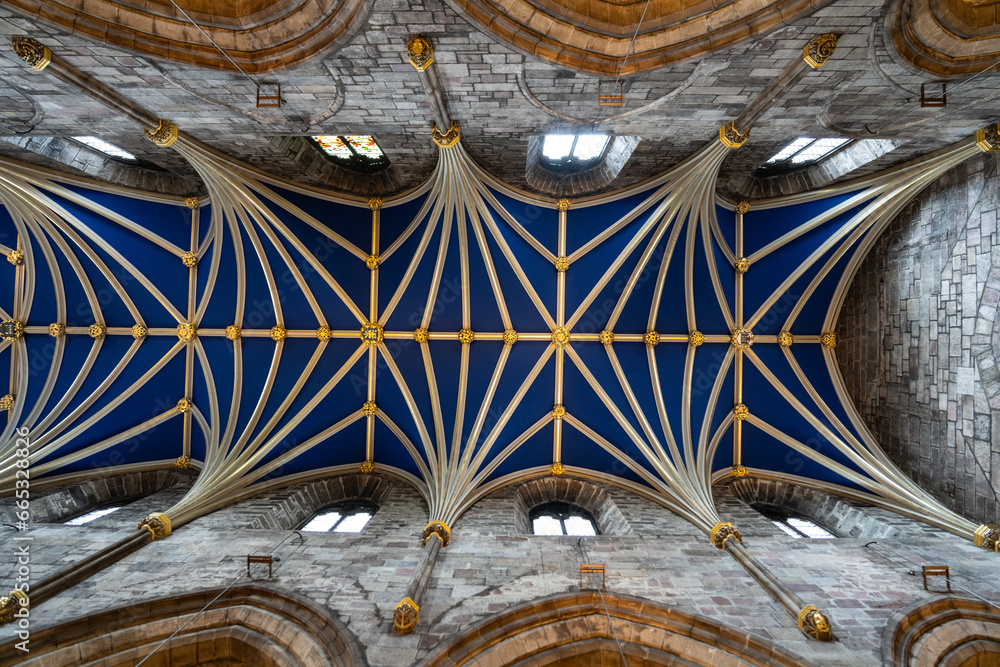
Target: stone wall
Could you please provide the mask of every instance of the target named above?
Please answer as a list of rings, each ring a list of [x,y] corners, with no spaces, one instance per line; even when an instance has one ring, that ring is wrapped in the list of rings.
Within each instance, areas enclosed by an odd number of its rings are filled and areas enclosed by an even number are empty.
[[[412,486],[397,480],[362,534],[306,533],[301,537],[289,530],[237,528],[248,523],[248,510],[255,506],[264,516],[269,506],[287,502],[289,491],[278,491],[220,511],[180,528],[166,540],[151,543],[97,575],[31,610],[34,632],[92,613],[163,597],[246,583],[246,554],[272,554],[277,557],[273,579],[266,580],[266,568],[255,569],[252,579],[268,588],[299,596],[333,612],[363,645],[369,665],[415,665],[443,644],[480,622],[523,603],[579,590],[579,564],[604,563],[607,567],[607,592],[654,601],[775,643],[819,666],[879,666],[881,634],[888,619],[900,608],[938,596],[923,590],[919,576],[908,575],[915,563],[950,564],[955,581],[994,599],[1000,592],[995,575],[997,556],[975,547],[969,542],[896,516],[897,536],[866,548],[869,538],[822,540],[790,539],[721,486],[717,488],[720,515],[742,527],[746,548],[808,603],[815,604],[831,616],[838,641],[826,644],[806,639],[791,616],[775,603],[731,556],[711,546],[703,532],[655,503],[615,487],[602,486],[600,491],[621,513],[632,533],[585,538],[536,536],[523,533],[517,520],[523,487],[506,487],[481,500],[454,524],[451,544],[442,550],[421,606],[421,622],[414,635],[400,636],[390,632],[393,608],[404,594],[422,552],[418,537],[428,518],[426,506]],[[32,575],[40,577],[134,529],[134,525],[96,526],[33,526]],[[150,496],[141,511],[162,510],[162,499]],[[7,642],[9,626],[0,630]]]
[[[1000,327],[995,316],[1000,293],[1000,242],[997,231],[1000,185],[997,154],[985,154],[967,161],[932,184],[904,209],[883,234],[856,275],[839,316],[837,358],[849,392],[872,433],[893,460],[908,475],[953,510],[977,522],[996,523],[1000,517],[1000,377]]]

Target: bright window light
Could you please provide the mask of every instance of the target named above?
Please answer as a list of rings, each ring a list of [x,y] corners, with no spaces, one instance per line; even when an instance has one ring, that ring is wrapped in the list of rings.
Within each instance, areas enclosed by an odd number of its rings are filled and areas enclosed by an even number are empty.
[[[800,137],[795,140],[769,159],[766,164],[790,163],[794,165],[802,165],[820,160],[849,142],[851,139],[837,138],[816,139],[808,137]]]
[[[569,516],[564,519],[564,523],[567,535],[576,536],[592,536],[596,535],[596,530],[591,520],[580,516]]]
[[[311,519],[306,525],[302,527],[301,531],[318,532],[328,532],[339,522],[342,517],[341,513],[334,511],[319,514]]]
[[[561,524],[559,520],[551,516],[539,516],[533,520],[533,531],[535,535],[561,536],[563,533]]]
[[[365,527],[372,517],[372,513],[368,512],[360,512],[347,516],[334,528],[334,532],[341,532],[358,533]]]
[[[85,524],[112,513],[120,509],[120,506],[116,506],[95,510],[66,522],[66,525],[70,525],[77,526]]]
[[[96,137],[90,136],[75,136],[73,139],[93,149],[112,157],[125,160],[134,161],[138,159],[136,156],[106,141]]]
[[[795,539],[799,539],[803,536],[797,532],[781,521],[775,520],[771,522],[777,527],[790,536]]]
[[[554,161],[561,160],[569,156],[571,152],[576,135],[564,135],[554,134],[552,135],[546,135],[544,139],[542,152],[544,157]]]
[[[534,535],[559,536],[594,536],[598,534],[595,524],[589,512],[579,507],[567,503],[557,502],[549,502],[534,508],[530,515]]]
[[[793,517],[789,517],[787,521],[790,526],[804,534],[809,538],[818,539],[830,539],[835,537],[834,535],[810,521],[804,519]]]
[[[347,500],[318,513],[299,530],[310,532],[358,533],[362,531],[371,519],[378,508],[373,503],[356,500]]]
[[[581,161],[588,161],[599,157],[603,152],[608,141],[608,137],[604,135],[582,135],[577,138],[576,145],[573,151],[573,157]]]

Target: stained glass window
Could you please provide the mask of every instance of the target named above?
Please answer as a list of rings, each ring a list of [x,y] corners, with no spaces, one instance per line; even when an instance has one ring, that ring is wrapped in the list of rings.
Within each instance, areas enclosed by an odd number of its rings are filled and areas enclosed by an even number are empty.
[[[534,508],[530,515],[534,535],[569,536],[593,536],[598,535],[595,522],[589,512],[579,507],[567,503],[551,502]]]
[[[542,155],[549,167],[572,171],[587,167],[597,162],[602,155],[609,141],[609,136],[596,134],[590,135],[552,134],[545,136],[542,143]]]
[[[767,161],[763,167],[783,165],[792,166],[803,166],[820,160],[828,156],[852,140],[844,138],[830,138],[816,139],[808,137],[800,137],[786,146]]]
[[[74,140],[111,157],[123,160],[134,161],[139,160],[136,156],[100,138],[91,136],[74,136]]]
[[[377,506],[367,501],[346,501],[324,509],[315,515],[299,529],[303,531],[314,532],[340,532],[357,533],[362,531],[377,510]]]
[[[312,140],[329,156],[345,166],[362,171],[372,171],[379,170],[388,166],[389,160],[373,136],[369,135],[313,135]]]

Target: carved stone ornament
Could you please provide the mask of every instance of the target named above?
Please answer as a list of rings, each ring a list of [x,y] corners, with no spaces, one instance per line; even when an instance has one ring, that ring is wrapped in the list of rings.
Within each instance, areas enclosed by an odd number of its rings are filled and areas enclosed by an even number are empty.
[[[428,341],[429,337],[429,331],[425,328],[420,327],[414,331],[414,340],[419,343],[423,343]]]
[[[750,266],[750,262],[748,258],[743,257],[738,260],[736,264],[735,269],[738,274],[745,274],[749,270]]]
[[[8,394],[0,397],[0,411],[5,410],[9,410],[13,408],[15,400],[15,396],[11,394]]]
[[[148,529],[152,535],[153,541],[162,540],[171,534],[171,523],[168,517],[162,513],[151,513],[144,518],[137,526],[137,530]]]
[[[609,330],[602,330],[599,335],[599,339],[600,343],[606,346],[614,343],[615,337],[613,331]]]
[[[24,326],[22,322],[14,319],[4,319],[0,324],[0,338],[5,341],[11,342],[20,339],[24,333]]]
[[[372,347],[379,345],[383,340],[384,334],[383,327],[376,323],[368,322],[360,329],[360,337],[362,341]]]
[[[281,325],[275,325],[270,331],[270,335],[271,339],[277,342],[283,340],[287,337],[287,330]]]
[[[503,334],[503,341],[505,345],[512,345],[518,341],[518,334],[516,330],[512,329],[506,329]]]
[[[225,330],[225,335],[228,340],[234,341],[240,338],[242,334],[242,330],[239,326],[235,325],[228,325]]]
[[[820,67],[831,57],[835,50],[837,45],[837,35],[830,33],[815,36],[803,49],[803,57],[806,63],[815,69]]]
[[[417,71],[425,71],[433,61],[433,48],[430,42],[426,38],[419,36],[414,36],[409,39],[406,45],[408,60],[414,66]]]
[[[557,272],[566,272],[568,269],[570,264],[569,259],[565,256],[560,256],[556,258],[554,265]]]
[[[828,641],[832,639],[832,634],[830,624],[827,618],[813,605],[807,605],[798,613],[798,626],[811,638],[822,641]]]
[[[643,340],[647,347],[654,347],[659,344],[660,340],[660,336],[658,332],[654,331],[647,331],[644,335]]]
[[[21,265],[23,263],[24,257],[23,253],[21,251],[14,249],[9,252],[6,257],[9,263],[15,266]]]
[[[366,401],[362,407],[362,413],[367,417],[371,417],[376,415],[378,409],[376,403],[373,401]]]
[[[436,123],[432,122],[432,138],[435,144],[442,148],[448,148],[457,144],[460,139],[460,127],[458,121],[451,121],[450,129],[444,134],[437,128]]]
[[[730,522],[720,522],[713,527],[710,532],[710,541],[717,549],[724,549],[726,540],[733,538],[738,542],[742,543],[741,535],[738,529]]]
[[[735,210],[737,214],[743,215],[747,213],[750,209],[750,203],[747,201],[742,201],[737,204]]]
[[[976,131],[976,145],[984,152],[993,152],[1000,151],[1000,123],[998,123]]]
[[[181,255],[181,259],[184,266],[188,268],[192,268],[197,265],[198,259],[196,253],[188,251]]]
[[[145,136],[159,147],[169,147],[175,142],[178,136],[178,127],[163,119],[159,119],[157,127],[152,131],[144,130]]]
[[[558,327],[552,331],[551,336],[552,343],[558,347],[562,347],[569,343],[571,338],[569,330],[564,327]]]
[[[370,270],[374,270],[378,268],[380,264],[380,257],[376,254],[371,254],[366,259],[366,265]]]
[[[742,132],[736,129],[735,122],[731,122],[720,127],[719,136],[720,134],[720,142],[728,148],[733,149],[737,149],[744,145],[749,138],[750,128]]]
[[[1000,550],[1000,530],[997,526],[984,524],[977,529],[974,535],[974,544],[979,547],[996,552]]]
[[[570,199],[563,198],[558,200],[556,204],[558,211],[563,212],[567,211],[570,207],[571,203]]]
[[[747,349],[752,346],[754,338],[753,334],[749,329],[741,328],[732,332],[731,337],[731,342],[732,346],[738,349]]]
[[[735,418],[739,420],[746,420],[750,415],[748,407],[742,403],[738,403],[734,405],[733,412]]]
[[[555,404],[551,412],[553,418],[559,420],[564,418],[567,412],[563,404]]]
[[[193,196],[185,198],[185,203],[187,207],[193,210],[199,207],[199,201],[198,197]]]
[[[780,346],[785,347],[791,347],[794,343],[794,336],[791,332],[785,331],[781,331],[778,335],[777,339]]]
[[[565,469],[564,465],[560,462],[554,462],[550,467],[550,474],[557,476],[559,476],[565,473]]]
[[[366,474],[374,472],[375,468],[374,460],[367,459],[361,463],[359,467],[359,471]]]
[[[432,520],[423,529],[421,537],[421,544],[426,543],[427,539],[433,535],[437,536],[441,541],[442,547],[447,547],[450,542],[450,536],[451,532],[449,527],[444,522],[436,520]]]
[[[467,345],[471,344],[474,340],[475,336],[473,331],[469,328],[465,327],[458,332],[458,339],[463,345]]]
[[[189,411],[193,405],[191,400],[186,397],[181,399],[180,399],[176,405],[176,409],[181,413],[185,413]]]
[[[382,205],[382,199],[379,197],[370,197],[368,201],[369,208],[373,211],[376,211],[380,209]]]
[[[14,620],[16,612],[20,609],[29,609],[29,598],[27,594],[19,590],[11,590],[8,594],[0,597],[0,624],[8,623]]]
[[[415,602],[409,597],[405,597],[394,607],[393,624],[393,628],[396,633],[404,635],[411,633],[419,621],[419,608]]]
[[[49,335],[54,338],[59,338],[65,335],[65,325],[58,323],[53,323],[49,325]]]
[[[689,333],[688,340],[690,346],[695,347],[701,346],[705,340],[704,334],[696,330]]]
[[[89,326],[88,331],[88,335],[92,338],[96,340],[103,339],[106,335],[106,327],[98,323],[94,323]]]
[[[317,329],[316,337],[321,341],[329,341],[332,337],[332,330],[326,326],[322,326]]]
[[[820,341],[822,345],[828,348],[833,349],[837,346],[837,336],[836,332],[826,332],[821,335]]]
[[[51,51],[36,40],[28,37],[13,37],[11,43],[15,54],[23,61],[34,69],[38,71],[44,70],[47,65],[51,62]]]
[[[189,469],[191,460],[190,457],[182,455],[175,460],[174,465],[175,469]]]
[[[140,324],[135,324],[132,328],[131,333],[133,338],[137,340],[141,339],[147,336],[148,332],[147,328]]]
[[[733,473],[732,473],[734,477],[745,477],[749,475],[748,471],[744,466],[740,465],[734,465],[733,468]]]
[[[176,332],[179,340],[189,342],[194,340],[197,336],[197,327],[194,323],[188,322],[179,324]]]

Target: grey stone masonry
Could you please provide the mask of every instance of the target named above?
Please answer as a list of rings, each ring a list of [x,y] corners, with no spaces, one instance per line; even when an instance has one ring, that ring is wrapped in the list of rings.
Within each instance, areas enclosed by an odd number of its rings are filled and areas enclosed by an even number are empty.
[[[996,316],[1000,290],[1000,240],[996,226],[1000,204],[999,155],[992,153],[970,159],[933,183],[899,214],[866,258],[855,277],[838,320],[839,341],[836,354],[850,394],[872,433],[898,467],[954,511],[976,522],[995,523],[1000,519],[1000,392],[1000,328]]]

